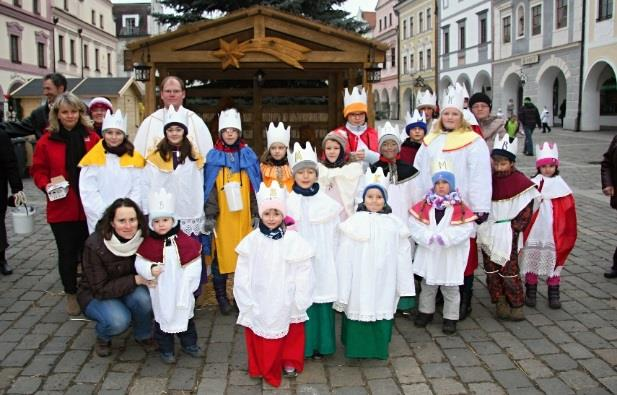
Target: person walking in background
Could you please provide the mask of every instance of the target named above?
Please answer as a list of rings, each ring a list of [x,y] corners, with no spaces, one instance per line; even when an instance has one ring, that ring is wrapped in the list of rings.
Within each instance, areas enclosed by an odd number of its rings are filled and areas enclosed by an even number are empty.
[[[541,121],[539,112],[536,106],[532,103],[531,98],[525,97],[523,105],[518,112],[518,117],[519,121],[523,126],[525,137],[524,149],[523,151],[526,156],[534,156],[534,149],[532,135],[536,126],[541,128]]]
[[[564,120],[566,112],[566,100],[564,99],[561,104],[559,108],[559,117],[561,122],[561,126],[563,129],[564,124]]]
[[[540,117],[541,118],[542,128],[543,129],[542,133],[546,133],[547,128],[549,134],[552,130],[549,124],[550,120],[550,113],[545,105],[544,107]]]
[[[610,205],[613,209],[617,209],[617,194],[615,189],[617,186],[617,136],[615,136],[605,154],[601,163],[601,174],[602,190],[605,195],[610,197]],[[613,264],[610,270],[603,275],[607,278],[617,278],[617,249],[616,247],[613,257]]]
[[[511,97],[508,101],[506,108],[506,112],[509,119],[513,114],[514,116],[514,103],[512,98]]]

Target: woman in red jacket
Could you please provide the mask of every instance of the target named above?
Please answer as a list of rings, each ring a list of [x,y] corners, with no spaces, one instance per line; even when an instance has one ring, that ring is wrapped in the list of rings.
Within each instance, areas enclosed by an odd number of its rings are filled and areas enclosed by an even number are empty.
[[[70,93],[63,93],[56,98],[49,115],[49,128],[36,144],[31,172],[35,185],[46,193],[53,184],[51,179],[62,176],[69,183],[67,196],[56,200],[47,199],[47,220],[51,227],[58,249],[58,260],[60,277],[67,297],[67,311],[69,315],[79,315],[80,309],[76,299],[77,285],[76,275],[78,263],[81,259],[81,253],[88,234],[86,219],[79,195],[79,163],[82,158],[98,141],[99,137],[92,129],[92,121],[87,115],[85,106],[78,97]]]

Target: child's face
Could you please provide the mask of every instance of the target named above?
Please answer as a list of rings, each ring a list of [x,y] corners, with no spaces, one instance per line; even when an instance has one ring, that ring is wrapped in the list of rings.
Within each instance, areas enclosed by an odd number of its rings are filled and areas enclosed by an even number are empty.
[[[449,183],[444,180],[439,180],[435,183],[434,187],[434,191],[437,195],[441,196],[445,196],[450,193],[450,187]]]
[[[492,159],[492,166],[494,171],[497,172],[505,172],[510,171],[513,167],[514,165],[515,164],[506,158],[500,157],[495,157],[493,158]]]
[[[152,222],[152,227],[155,232],[160,235],[164,235],[168,233],[172,228],[173,224],[173,218],[169,217],[163,217],[155,219]]]
[[[235,144],[239,137],[239,132],[237,129],[233,128],[226,128],[221,131],[221,137],[226,145],[231,145]]]
[[[296,172],[294,176],[294,180],[300,187],[305,188],[309,188],[316,182],[317,178],[317,174],[315,170],[311,168],[305,168]]]
[[[168,142],[173,145],[178,145],[182,142],[184,135],[184,130],[183,128],[179,126],[174,125],[169,127],[168,127],[165,132]]]
[[[412,141],[419,142],[423,140],[425,133],[423,129],[419,127],[415,127],[410,130],[409,137]]]
[[[363,125],[366,121],[366,113],[362,112],[351,112],[353,113],[349,113],[347,117],[347,121],[354,126],[359,126]]]
[[[285,156],[287,151],[287,147],[284,145],[280,143],[274,143],[270,146],[269,150],[270,154],[274,160],[282,160]]]
[[[380,148],[380,152],[386,159],[391,160],[395,159],[399,151],[399,147],[396,141],[392,140],[387,140],[382,144]]]
[[[271,230],[275,229],[280,226],[284,219],[283,215],[279,210],[275,209],[268,209],[262,214],[261,218],[264,224]]]
[[[545,164],[547,165],[542,165],[539,169],[540,174],[546,177],[551,177],[555,174],[556,170],[556,166],[552,164]]]
[[[341,147],[339,143],[333,140],[326,140],[324,150],[326,159],[331,163],[335,163],[339,156],[341,151]]]
[[[385,204],[385,200],[380,190],[374,188],[370,188],[366,193],[364,199],[364,204],[369,212],[379,212],[384,209]]]
[[[120,130],[115,128],[109,128],[111,129],[106,129],[103,134],[104,141],[106,142],[107,146],[112,147],[117,147],[123,142],[125,137],[124,133]]]
[[[447,108],[442,112],[441,116],[441,120],[444,127],[449,130],[453,130],[457,129],[462,124],[463,116],[461,112],[455,109]]]
[[[424,113],[425,119],[428,121],[432,120],[433,116],[434,110],[431,106],[420,107],[419,111]]]

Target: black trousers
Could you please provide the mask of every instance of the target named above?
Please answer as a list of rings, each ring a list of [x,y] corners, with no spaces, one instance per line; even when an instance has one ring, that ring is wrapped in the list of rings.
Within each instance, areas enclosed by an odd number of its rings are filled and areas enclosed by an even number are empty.
[[[5,261],[5,251],[8,247],[8,242],[6,226],[5,221],[6,212],[7,210],[6,199],[1,199],[0,206],[0,261]]]
[[[77,291],[77,267],[79,262],[81,262],[84,244],[88,236],[88,229],[86,221],[74,221],[70,222],[63,222],[50,224],[56,243],[58,251],[58,264],[59,272],[65,293],[74,295]]]
[[[175,334],[167,333],[161,330],[159,323],[155,321],[154,339],[155,339],[159,347],[159,351],[162,353],[169,353],[174,354],[174,337],[178,335],[182,347],[186,348],[197,344],[197,333],[195,324],[193,319],[190,319],[186,331]]]

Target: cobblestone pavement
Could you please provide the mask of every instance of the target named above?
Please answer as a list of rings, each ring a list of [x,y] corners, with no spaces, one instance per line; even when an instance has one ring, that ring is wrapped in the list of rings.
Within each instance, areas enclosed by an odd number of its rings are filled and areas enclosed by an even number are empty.
[[[179,393],[220,394],[386,394],[522,393],[594,394],[617,393],[617,280],[607,281],[602,275],[617,243],[617,213],[610,209],[600,190],[598,162],[615,132],[594,132],[576,133],[557,129],[548,135],[535,132],[538,142],[553,137],[560,145],[562,175],[575,190],[579,219],[579,240],[563,273],[561,311],[547,308],[546,286],[540,286],[538,308],[526,308],[527,321],[517,323],[496,321],[484,283],[484,275],[478,270],[472,317],[459,324],[457,336],[443,336],[440,329],[441,319],[424,329],[416,329],[409,320],[397,318],[388,361],[362,361],[345,359],[340,345],[335,356],[319,362],[307,361],[305,370],[297,379],[285,380],[277,390],[247,376],[243,331],[234,324],[234,317],[221,317],[213,307],[196,311],[199,342],[208,355],[201,361],[180,354],[176,366],[163,365],[156,353],[145,354],[128,333],[113,340],[113,355],[108,358],[97,358],[92,349],[95,336],[92,321],[68,320],[56,267],[56,252],[52,234],[41,213],[37,215],[35,234],[27,238],[12,235],[8,256],[16,271],[12,276],[0,277],[0,393],[120,393],[143,394]],[[43,205],[42,196],[27,179],[27,192],[40,209]],[[520,169],[529,174],[534,172],[532,158],[520,156]],[[11,234],[10,215],[7,221]]]

